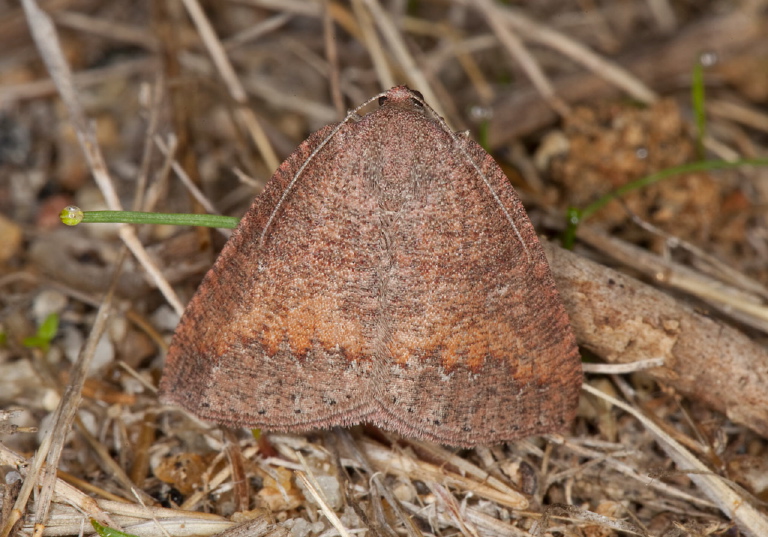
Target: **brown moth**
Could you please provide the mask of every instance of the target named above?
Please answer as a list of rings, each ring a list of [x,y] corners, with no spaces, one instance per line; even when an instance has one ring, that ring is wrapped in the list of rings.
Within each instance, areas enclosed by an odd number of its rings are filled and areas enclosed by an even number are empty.
[[[515,191],[493,158],[463,134],[456,134],[426,105],[419,93],[400,85],[379,96],[380,109],[360,118],[354,110],[344,122],[316,131],[281,165],[245,216],[187,307],[172,341],[161,383],[161,400],[180,405],[201,418],[229,426],[298,431],[368,422],[402,434],[455,446],[473,446],[563,430],[575,415],[582,374],[577,346],[537,235]]]

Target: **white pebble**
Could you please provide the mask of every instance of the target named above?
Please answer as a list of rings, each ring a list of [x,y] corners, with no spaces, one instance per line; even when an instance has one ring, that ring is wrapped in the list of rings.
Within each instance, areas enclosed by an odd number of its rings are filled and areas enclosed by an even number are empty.
[[[62,331],[61,346],[68,360],[73,363],[76,361],[80,351],[84,342],[84,337],[80,329],[74,326],[65,326]]]
[[[160,330],[174,331],[181,317],[169,306],[163,305],[158,307],[151,317],[154,326]]]
[[[47,289],[38,293],[33,302],[33,314],[38,327],[51,313],[61,313],[67,305],[67,296],[60,292],[52,289]]]
[[[316,478],[319,485],[325,498],[331,507],[335,510],[341,507],[343,503],[342,494],[341,496],[339,481],[335,476],[325,475],[317,475]]]
[[[111,364],[114,360],[115,356],[115,348],[108,335],[104,333],[97,344],[91,362],[89,369],[89,374],[94,374],[107,365]],[[82,334],[77,330],[73,328],[64,330],[63,346],[65,354],[72,363],[76,361],[86,340]]]
[[[110,340],[106,333],[102,335],[97,344],[89,369],[90,374],[95,373],[107,365],[111,364],[114,360],[115,356],[115,349],[113,344]]]

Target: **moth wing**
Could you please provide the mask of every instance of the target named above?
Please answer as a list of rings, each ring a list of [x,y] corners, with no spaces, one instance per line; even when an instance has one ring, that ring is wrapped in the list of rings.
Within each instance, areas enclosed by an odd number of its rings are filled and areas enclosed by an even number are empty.
[[[377,309],[373,279],[375,255],[372,200],[366,199],[353,163],[344,157],[344,131],[338,132],[295,180],[300,169],[320,143],[327,138],[335,126],[328,126],[309,137],[280,167],[240,223],[186,309],[170,346],[161,383],[162,400],[179,404],[200,417],[231,426],[242,426],[291,431],[358,423],[374,409],[370,392],[371,354],[369,343]]]
[[[391,267],[387,274],[385,359],[377,360],[376,398],[380,406],[370,419],[386,428],[446,444],[468,446],[491,443],[560,430],[574,418],[581,384],[581,365],[576,343],[536,233],[515,191],[495,161],[478,144],[463,138],[446,139],[447,133],[436,126],[431,137],[424,138],[399,173],[410,173],[413,194],[401,207],[398,217],[383,231],[391,248]],[[419,151],[449,146],[454,151],[442,151],[439,169]],[[409,151],[394,135],[381,142],[397,145],[382,150],[389,154]],[[469,159],[475,162],[487,181],[478,172]]]

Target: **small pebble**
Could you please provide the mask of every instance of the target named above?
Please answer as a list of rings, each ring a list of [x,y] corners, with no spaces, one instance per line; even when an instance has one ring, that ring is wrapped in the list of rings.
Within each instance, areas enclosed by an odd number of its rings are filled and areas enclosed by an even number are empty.
[[[95,374],[104,367],[112,363],[115,358],[115,348],[107,333],[103,333],[97,345],[89,367],[89,374]],[[74,363],[77,359],[86,341],[86,336],[75,328],[64,329],[62,344],[66,356],[70,362]]]
[[[294,518],[296,519],[289,520],[285,522],[285,526],[290,527],[292,537],[306,537],[311,534],[317,534],[325,529],[325,524],[319,521],[314,523],[311,523],[302,518]]]
[[[163,305],[158,307],[151,317],[152,323],[158,330],[174,331],[181,317],[169,306]]]
[[[115,358],[115,349],[113,344],[110,340],[106,333],[102,335],[97,345],[88,371],[92,374],[97,372],[104,367],[112,363]]]
[[[67,305],[68,301],[67,296],[57,290],[49,289],[45,289],[38,293],[34,300],[32,309],[35,320],[38,326],[52,313],[61,313]]]
[[[123,342],[128,332],[129,326],[128,320],[123,316],[118,315],[110,317],[108,323],[107,330],[112,341],[116,344]]]
[[[341,496],[339,481],[335,476],[325,475],[317,475],[316,478],[322,493],[330,506],[335,510],[341,507],[343,503],[342,494]]]
[[[362,526],[362,521],[355,510],[351,505],[345,506],[343,514],[339,517],[343,525],[348,528],[357,528]]]
[[[5,474],[5,485],[12,485],[17,482],[24,480],[21,475],[18,471],[12,470]]]
[[[68,360],[73,363],[75,362],[84,343],[85,338],[80,329],[73,326],[67,326],[62,329],[61,346]]]
[[[99,427],[95,415],[91,412],[85,409],[81,408],[79,411],[78,415],[82,423],[85,428],[91,435],[96,436],[98,435]]]
[[[416,496],[416,492],[413,486],[407,483],[401,482],[394,487],[392,492],[397,499],[401,501],[408,502],[413,502]]]
[[[60,399],[60,395],[56,390],[52,389],[46,389],[42,398],[41,399],[41,404],[43,409],[49,412],[53,412],[57,407],[59,403]]]

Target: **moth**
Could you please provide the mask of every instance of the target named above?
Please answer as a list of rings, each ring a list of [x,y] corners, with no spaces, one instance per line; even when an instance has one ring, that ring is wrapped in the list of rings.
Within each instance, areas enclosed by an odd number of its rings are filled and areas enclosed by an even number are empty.
[[[417,92],[400,85],[378,96],[379,109],[361,117],[357,108],[342,122],[316,131],[283,162],[246,214],[188,305],[173,338],[160,384],[162,401],[180,405],[201,418],[229,426],[281,431],[301,431],[367,422],[409,436],[464,448],[563,430],[575,416],[582,375],[578,348],[539,240],[516,192],[494,159],[466,135],[454,133]]]

